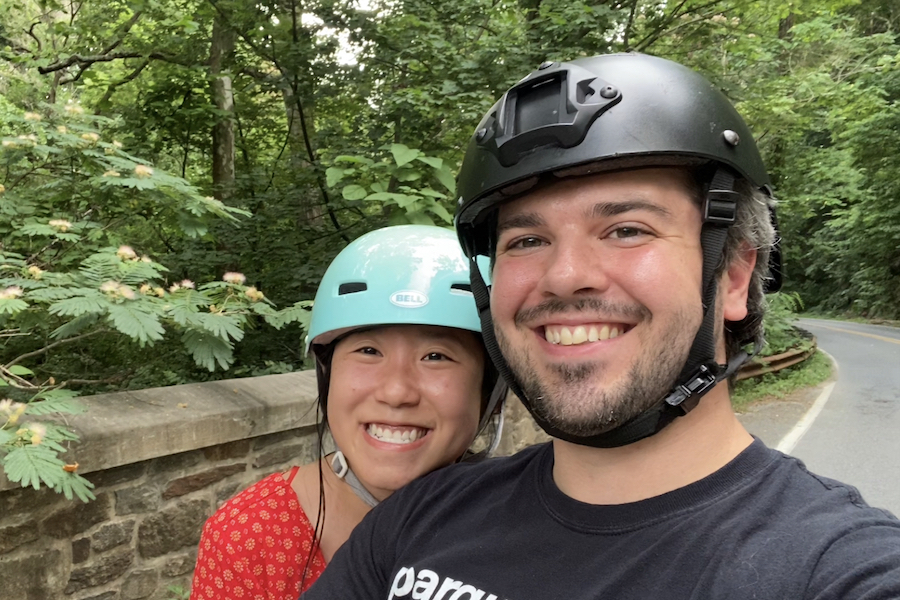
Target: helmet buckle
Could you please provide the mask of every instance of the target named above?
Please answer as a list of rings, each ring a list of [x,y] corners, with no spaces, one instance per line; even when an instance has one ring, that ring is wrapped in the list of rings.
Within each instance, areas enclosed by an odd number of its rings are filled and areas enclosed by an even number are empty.
[[[674,390],[665,398],[665,402],[669,405],[675,407],[680,407],[686,414],[693,406],[684,405],[685,401],[692,397],[697,399],[691,404],[696,404],[696,401],[718,383],[718,378],[706,364],[700,366],[693,376],[684,384],[676,386]]]
[[[735,223],[736,216],[737,199],[740,197],[737,192],[729,190],[712,190],[708,192],[703,213],[703,222],[716,225],[729,226]]]

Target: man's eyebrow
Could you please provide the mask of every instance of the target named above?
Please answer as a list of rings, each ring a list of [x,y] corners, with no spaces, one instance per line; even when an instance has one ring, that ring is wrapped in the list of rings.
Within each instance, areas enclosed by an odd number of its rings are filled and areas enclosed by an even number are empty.
[[[611,217],[633,211],[649,211],[665,217],[672,217],[672,212],[660,205],[642,200],[636,199],[627,201],[615,202],[606,202],[594,204],[589,213],[591,217],[598,218]]]
[[[497,226],[497,235],[498,237],[507,230],[518,228],[531,228],[543,226],[545,223],[544,219],[535,213],[524,213],[514,215],[499,222]]]

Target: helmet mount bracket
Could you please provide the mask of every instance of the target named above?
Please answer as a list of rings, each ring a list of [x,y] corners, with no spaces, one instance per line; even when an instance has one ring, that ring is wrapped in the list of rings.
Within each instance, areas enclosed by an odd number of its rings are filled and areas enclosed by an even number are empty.
[[[622,94],[618,89],[586,70],[575,65],[554,63],[551,67],[540,70],[521,81],[507,92],[498,104],[497,108],[476,134],[478,142],[484,149],[494,154],[503,166],[508,167],[517,163],[523,155],[541,146],[575,147],[583,141],[593,121],[610,108],[622,100]]]

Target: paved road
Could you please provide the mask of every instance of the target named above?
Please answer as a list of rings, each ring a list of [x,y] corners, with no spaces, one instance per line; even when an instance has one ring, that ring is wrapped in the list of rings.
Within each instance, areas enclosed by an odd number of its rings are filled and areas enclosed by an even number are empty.
[[[816,335],[819,347],[834,357],[838,365],[837,382],[818,416],[790,453],[804,461],[811,471],[857,486],[867,502],[900,515],[900,328],[823,320],[803,319],[797,324]]]

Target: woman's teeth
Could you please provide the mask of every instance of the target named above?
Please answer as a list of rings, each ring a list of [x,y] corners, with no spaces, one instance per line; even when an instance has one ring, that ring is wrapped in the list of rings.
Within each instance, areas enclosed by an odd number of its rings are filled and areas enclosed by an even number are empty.
[[[408,444],[416,441],[425,436],[428,430],[417,428],[400,428],[381,426],[374,424],[369,424],[366,430],[369,435],[380,441],[398,444]]]
[[[549,343],[568,346],[581,344],[587,342],[595,342],[614,338],[625,332],[623,328],[622,330],[617,326],[602,325],[598,327],[593,325],[587,326],[580,325],[575,327],[559,326],[545,326],[545,338]]]

